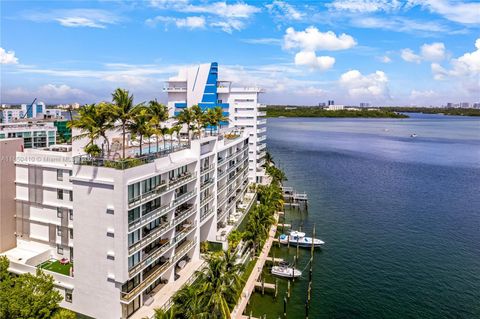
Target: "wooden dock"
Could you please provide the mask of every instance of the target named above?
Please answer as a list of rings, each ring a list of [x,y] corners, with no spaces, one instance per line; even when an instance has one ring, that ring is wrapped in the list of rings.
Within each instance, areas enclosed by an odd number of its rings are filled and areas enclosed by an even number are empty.
[[[263,288],[266,289],[275,290],[276,288],[275,284],[273,283],[268,283],[264,282],[263,284]],[[255,281],[255,288],[262,290],[262,282],[257,281],[256,283]]]
[[[259,256],[255,265],[242,291],[241,296],[237,304],[231,313],[231,319],[243,319],[249,316],[244,316],[243,313],[245,310],[251,295],[255,288],[266,261],[268,259],[269,259],[268,255],[274,239],[277,230],[278,214],[275,214],[275,223],[271,227],[269,232],[269,236],[266,241]]]

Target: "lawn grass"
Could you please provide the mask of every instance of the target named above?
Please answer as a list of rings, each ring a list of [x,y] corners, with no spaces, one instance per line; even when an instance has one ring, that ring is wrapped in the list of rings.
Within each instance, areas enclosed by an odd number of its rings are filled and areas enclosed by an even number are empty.
[[[70,269],[74,266],[72,265],[74,264],[70,263],[64,265],[60,263],[61,262],[57,260],[53,261],[52,260],[44,262],[42,264],[38,265],[38,269],[39,268],[59,273],[63,275],[70,276]]]

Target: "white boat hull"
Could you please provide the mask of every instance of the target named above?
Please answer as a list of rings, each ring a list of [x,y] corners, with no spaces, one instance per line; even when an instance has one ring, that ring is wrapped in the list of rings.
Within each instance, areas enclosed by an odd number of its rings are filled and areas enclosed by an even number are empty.
[[[325,242],[319,239],[308,237],[300,237],[282,234],[279,238],[279,242],[286,245],[289,244],[295,247],[296,246],[307,248],[311,248],[312,246],[315,248],[323,246]]]
[[[300,270],[289,267],[273,266],[271,272],[274,275],[286,278],[297,278],[301,276],[302,274],[302,272]]]

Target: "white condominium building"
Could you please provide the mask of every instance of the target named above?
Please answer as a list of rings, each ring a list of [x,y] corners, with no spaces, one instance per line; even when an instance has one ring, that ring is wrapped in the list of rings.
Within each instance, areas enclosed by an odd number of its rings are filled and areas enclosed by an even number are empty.
[[[264,91],[257,87],[248,87],[238,86],[229,81],[219,81],[218,63],[214,62],[209,64],[203,64],[181,70],[176,77],[171,77],[164,88],[168,95],[168,106],[172,116],[177,114],[183,109],[197,104],[203,109],[219,106],[223,109],[225,116],[229,118],[229,123],[223,123],[222,126],[229,126],[244,129],[250,137],[249,162],[249,177],[251,182],[262,183],[265,172],[262,166],[265,162],[266,148],[266,119],[265,104],[259,103],[259,95]]]
[[[9,138],[23,138],[25,148],[43,148],[56,144],[56,138],[57,128],[53,122],[23,122],[17,122],[5,124],[0,124],[0,139]]]
[[[152,317],[156,308],[168,307],[174,293],[194,279],[194,272],[202,268],[204,263],[200,249],[201,243],[206,242],[227,248],[227,235],[241,223],[255,199],[255,194],[249,191],[252,150],[257,154],[256,143],[251,143],[258,136],[246,124],[243,130],[230,122],[229,127],[211,136],[207,135],[190,141],[177,141],[175,145],[141,156],[135,156],[138,147],[130,147],[126,152],[132,157],[125,161],[111,157],[95,158],[83,154],[84,140],[74,140],[71,146],[53,146],[43,149],[28,149],[17,153],[15,164],[16,212],[10,212],[16,216],[16,246],[0,253],[10,259],[10,271],[16,273],[35,272],[39,266],[55,278],[55,286],[64,296],[61,306],[94,318],[110,319]],[[118,132],[111,132],[111,140],[120,138]],[[94,141],[101,147],[103,140]]]

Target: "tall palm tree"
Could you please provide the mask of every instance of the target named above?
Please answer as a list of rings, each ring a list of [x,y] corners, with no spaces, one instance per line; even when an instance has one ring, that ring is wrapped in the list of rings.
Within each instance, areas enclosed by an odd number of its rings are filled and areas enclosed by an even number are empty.
[[[214,110],[215,116],[215,120],[217,124],[219,129],[220,129],[223,122],[228,122],[229,120],[230,119],[226,116],[225,116],[223,111],[221,107],[217,106],[212,110]]]
[[[174,307],[172,307],[168,310],[156,309],[154,309],[154,314],[153,319],[175,319],[176,315],[175,316],[175,311]],[[147,317],[145,318],[142,319],[151,319]]]
[[[193,105],[192,107],[191,105],[191,111],[192,113],[195,126],[196,131],[197,129],[197,131],[199,139],[201,135],[201,131],[204,126],[206,121],[204,112],[201,108],[201,107],[197,105]]]
[[[138,105],[133,108],[131,112],[131,117],[126,127],[131,133],[137,136],[138,134],[140,141],[140,150],[139,154],[141,157],[142,153],[143,140],[144,136],[151,135],[151,131],[150,120],[151,115],[148,109],[143,105]]]
[[[177,124],[172,127],[173,132],[177,135],[176,136],[178,141],[179,144],[180,142],[180,132],[182,128],[182,125]]]
[[[159,137],[158,135],[160,132],[161,127],[163,122],[167,121],[169,117],[168,108],[164,105],[160,103],[155,99],[148,102],[149,109],[152,115],[152,121],[151,126],[155,129],[156,133],[156,139],[157,153],[159,150]]]
[[[173,298],[174,305],[182,305],[176,309],[177,314],[184,318],[201,319],[208,318],[209,313],[206,308],[204,303],[202,297],[199,292],[199,285],[194,283],[195,284],[185,286],[176,293]]]
[[[111,111],[112,107],[110,104],[102,102],[96,105],[96,114],[95,118],[98,131],[99,131],[99,135],[103,138],[107,148],[107,157],[111,156],[110,155],[110,142],[106,135],[108,131],[115,129],[115,121]],[[103,151],[103,144],[102,146],[102,153]]]
[[[118,88],[112,93],[112,100],[114,104],[114,112],[116,120],[120,121],[121,125],[122,135],[123,139],[122,152],[122,158],[125,158],[125,146],[127,125],[132,117],[132,111],[134,107],[133,100],[133,95],[130,95],[128,91],[124,89]]]
[[[67,127],[71,129],[76,128],[80,130],[81,134],[75,135],[77,136],[72,136],[72,140],[75,140],[84,138],[88,138],[90,140],[85,147],[84,150],[91,155],[97,154],[97,152],[90,152],[86,150],[93,150],[94,140],[101,136],[97,126],[97,112],[95,104],[88,104],[81,108],[80,108],[77,115],[67,123]]]
[[[192,111],[191,108],[185,108],[176,115],[175,118],[179,124],[185,125],[187,129],[188,141],[189,143],[190,141],[190,131],[194,126],[194,116]]]
[[[275,164],[275,163],[272,156],[270,152],[267,151],[265,155],[266,166],[271,166],[269,165]]]

